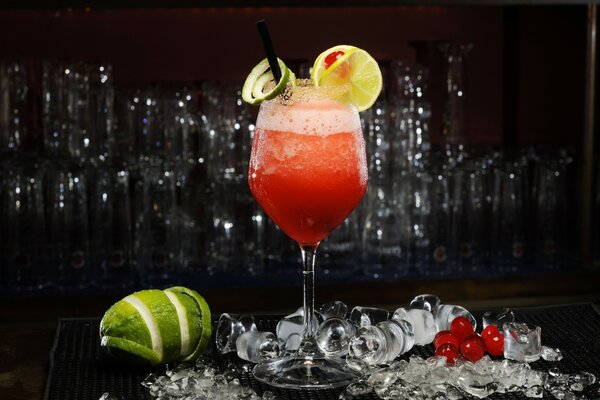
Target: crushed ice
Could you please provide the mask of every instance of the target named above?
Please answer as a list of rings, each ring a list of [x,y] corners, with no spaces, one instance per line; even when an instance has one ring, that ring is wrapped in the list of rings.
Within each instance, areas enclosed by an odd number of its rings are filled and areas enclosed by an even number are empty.
[[[504,334],[520,338],[515,332],[528,333],[527,340],[505,343],[505,359],[493,360],[487,355],[474,364],[459,357],[453,366],[446,365],[446,357],[431,357],[425,360],[414,355],[407,360],[393,359],[413,348],[414,343],[429,344],[436,331],[447,328],[451,320],[459,314],[475,321],[472,315],[460,306],[443,304],[434,294],[415,297],[409,309],[398,309],[391,320],[387,310],[356,306],[349,314],[347,305],[341,302],[333,302],[323,305],[315,320],[317,326],[328,321],[319,331],[319,347],[340,357],[351,351],[346,360],[346,365],[361,377],[340,393],[339,400],[348,400],[372,393],[383,399],[440,400],[454,400],[486,397],[494,394],[521,392],[528,398],[587,399],[581,393],[587,386],[595,384],[597,378],[591,373],[564,374],[555,366],[544,372],[535,370],[525,361],[534,361],[540,357],[549,362],[561,361],[563,357],[561,349],[542,346],[538,327],[514,322],[514,314],[508,308],[487,315],[487,322],[497,324],[504,322]],[[277,400],[276,395],[269,391],[260,396],[250,388],[241,385],[239,379],[243,373],[249,373],[253,365],[232,363],[222,370],[217,367],[214,360],[204,356],[193,365],[182,365],[166,369],[164,374],[151,374],[141,383],[156,400],[202,400],[206,399]],[[236,336],[224,331],[221,338],[217,333],[217,342],[229,343],[227,351],[237,350],[243,359],[256,362],[267,356],[285,355],[295,351],[300,344],[303,321],[302,309],[284,318],[277,326],[277,335],[257,331],[255,326],[248,329],[234,329]],[[391,332],[395,335],[378,335],[387,339],[378,343],[375,350],[361,357],[355,345],[362,339],[373,339],[365,333]],[[238,316],[232,316],[231,320],[221,321],[233,326],[239,325]],[[121,400],[106,392],[99,400]],[[409,325],[412,329],[399,329],[398,324]],[[260,339],[267,334],[266,340]]]
[[[534,370],[529,364],[507,360],[493,360],[487,355],[475,363],[459,360],[452,366],[447,366],[445,357],[431,357],[426,360],[413,355],[408,361],[404,360],[394,361],[390,365],[367,369],[359,381],[350,385],[340,395],[339,400],[346,400],[371,392],[384,399],[439,400],[445,399],[452,400],[467,399],[471,397],[484,398],[496,393],[522,392],[527,398],[542,398],[546,395],[550,395],[557,399],[582,399],[580,392],[597,381],[592,373],[583,372],[576,374],[563,374],[555,366],[547,372]]]
[[[339,400],[350,400],[372,392],[382,399],[441,400],[455,400],[472,398],[483,398],[498,393],[522,392],[528,398],[585,399],[581,392],[588,386],[596,383],[596,377],[590,373],[564,374],[555,366],[546,371],[533,370],[529,364],[507,360],[493,360],[487,355],[475,363],[458,359],[454,366],[447,366],[445,357],[431,357],[425,360],[415,355],[406,360],[396,360],[385,366],[367,366],[354,359],[347,359],[353,368],[361,373],[360,379],[347,387],[339,396]],[[200,358],[195,365],[185,364],[166,369],[165,374],[150,374],[141,384],[148,389],[151,396],[157,400],[206,400],[211,399],[238,400],[279,400],[271,391],[265,391],[261,397],[251,389],[240,384],[239,378],[243,372],[249,372],[251,364],[238,365],[232,363],[225,368],[224,372],[219,370],[212,359]],[[105,393],[99,400],[120,399]]]
[[[561,361],[563,358],[562,351],[558,348],[553,348],[546,346],[542,346],[541,355],[542,359],[546,361],[554,362]]]
[[[100,400],[122,400],[122,397],[119,397],[108,392],[104,392],[99,399]]]
[[[216,366],[213,360],[202,357],[194,365],[188,364],[177,365],[173,368],[167,368],[164,374],[149,374],[141,384],[148,389],[151,396],[157,400],[210,400],[214,399],[233,400],[279,400],[271,391],[265,391],[261,397],[251,388],[241,385],[239,378],[243,372],[249,372],[250,364],[242,365],[230,364],[223,372]]]

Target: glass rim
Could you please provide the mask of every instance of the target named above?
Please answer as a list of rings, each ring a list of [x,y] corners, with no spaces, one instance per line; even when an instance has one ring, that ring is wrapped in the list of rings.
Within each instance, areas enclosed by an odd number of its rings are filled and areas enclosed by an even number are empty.
[[[312,101],[327,100],[336,101],[352,107],[355,105],[348,101],[348,96],[351,89],[351,84],[331,86],[315,86],[311,79],[299,79],[296,85],[288,84],[282,92],[272,99],[265,103],[278,103],[285,106],[290,106],[297,103],[307,103]]]

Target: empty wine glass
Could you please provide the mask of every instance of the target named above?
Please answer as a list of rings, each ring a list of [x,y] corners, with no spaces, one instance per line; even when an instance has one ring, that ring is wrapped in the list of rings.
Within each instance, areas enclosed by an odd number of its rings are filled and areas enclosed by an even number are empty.
[[[89,285],[92,277],[90,254],[88,200],[88,186],[87,171],[76,164],[64,162],[53,162],[48,171],[47,188],[50,240],[52,255],[52,261],[56,266],[57,270],[56,285],[62,289],[80,289]]]
[[[564,265],[567,242],[567,221],[568,215],[566,205],[567,170],[565,165],[557,159],[541,161],[535,165],[535,177],[534,220],[535,225],[534,242],[536,265],[546,269],[558,269]]]
[[[367,213],[362,234],[363,263],[365,274],[377,279],[389,279],[401,275],[402,270],[405,250],[402,245],[402,228],[398,209],[392,201],[391,191],[382,184],[375,184],[370,186],[367,198]]]
[[[2,223],[0,227],[2,234],[2,262],[4,269],[4,279],[7,288],[17,290],[38,290],[47,286],[53,278],[48,260],[46,234],[46,218],[44,210],[43,175],[42,165],[31,162],[10,162],[2,172]]]
[[[524,262],[527,250],[526,243],[525,211],[526,203],[524,191],[524,171],[518,163],[507,162],[496,168],[494,174],[494,189],[493,189],[491,250],[492,266],[503,272],[513,272],[521,268]]]
[[[7,154],[15,154],[20,150],[24,143],[28,134],[27,117],[27,105],[29,90],[26,67],[24,63],[16,61],[12,62],[3,60],[0,64],[0,97],[2,100],[0,103],[0,153]]]
[[[178,237],[179,227],[177,227],[175,185],[175,174],[168,164],[164,164],[150,167],[145,171],[142,183],[142,193],[141,210],[137,224],[137,233],[139,242],[137,256],[141,284],[145,287],[160,285],[171,284],[177,281],[180,268],[181,254],[180,255],[181,243]]]
[[[452,203],[452,230],[453,250],[456,254],[456,260],[459,268],[466,272],[471,272],[480,267],[483,262],[483,254],[485,230],[484,209],[485,204],[484,183],[484,177],[478,164],[472,160],[464,163],[455,169],[453,176]]]
[[[131,252],[132,244],[130,187],[130,176],[127,169],[108,166],[104,166],[94,171],[91,187],[90,211],[92,224],[91,237],[93,245],[91,251],[95,285],[104,288],[124,288],[132,285],[134,276],[134,265]]]

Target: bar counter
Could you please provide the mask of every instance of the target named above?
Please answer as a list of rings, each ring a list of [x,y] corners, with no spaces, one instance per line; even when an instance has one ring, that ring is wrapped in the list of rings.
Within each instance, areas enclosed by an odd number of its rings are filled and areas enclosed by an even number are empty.
[[[357,305],[382,307],[392,310],[405,305],[416,295],[423,293],[436,293],[446,304],[459,304],[474,312],[504,307],[516,308],[581,303],[591,303],[600,304],[600,273],[596,272],[576,272],[496,278],[485,278],[434,280],[419,280],[354,284],[338,284],[318,285],[316,304],[332,300],[342,300],[351,307]],[[58,320],[64,318],[84,318],[99,319],[110,305],[122,298],[123,294],[107,295],[87,295],[4,298],[0,310],[0,399],[7,400],[43,399],[49,367],[49,356],[55,337]],[[207,299],[214,317],[223,312],[240,312],[258,315],[267,314],[284,314],[298,307],[301,297],[301,286],[291,287],[257,288],[201,289],[201,294]]]

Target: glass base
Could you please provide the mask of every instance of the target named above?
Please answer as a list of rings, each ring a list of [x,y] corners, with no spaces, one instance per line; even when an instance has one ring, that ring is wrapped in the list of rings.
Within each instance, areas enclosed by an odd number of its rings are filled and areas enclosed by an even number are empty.
[[[294,389],[325,389],[343,387],[348,385],[357,379],[357,375],[352,371],[346,367],[344,360],[337,358],[325,358],[322,356],[305,356],[293,355],[269,362],[256,365],[253,370],[253,374],[256,379],[269,385],[283,388]]]

